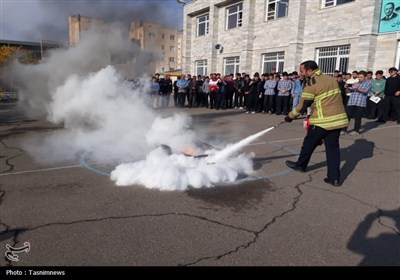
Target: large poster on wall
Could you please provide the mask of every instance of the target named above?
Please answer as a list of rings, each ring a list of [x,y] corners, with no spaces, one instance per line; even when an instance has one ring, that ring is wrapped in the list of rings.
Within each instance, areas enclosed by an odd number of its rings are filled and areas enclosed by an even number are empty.
[[[385,32],[393,32],[400,31],[400,0],[382,0],[382,5],[380,17],[379,30],[380,33]]]

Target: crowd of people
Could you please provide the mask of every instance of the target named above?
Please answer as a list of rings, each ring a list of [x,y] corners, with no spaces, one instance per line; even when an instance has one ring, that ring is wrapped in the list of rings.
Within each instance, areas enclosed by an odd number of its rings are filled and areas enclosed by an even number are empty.
[[[333,77],[325,74],[321,71],[315,61],[306,61],[300,64],[300,73],[295,71],[291,73],[284,72],[280,74],[274,71],[260,75],[257,71],[251,79],[249,74],[239,73],[224,76],[215,72],[207,76],[201,76],[181,75],[174,83],[167,74],[163,79],[157,74],[152,78],[151,93],[154,108],[164,108],[169,106],[169,99],[173,94],[174,105],[178,108],[208,108],[214,110],[236,109],[241,110],[248,114],[258,113],[283,115],[283,122],[290,122],[302,115],[306,115],[307,132],[297,161],[286,161],[287,166],[297,171],[306,172],[308,164],[316,147],[324,143],[327,157],[327,175],[324,182],[336,187],[341,186],[340,173],[340,154],[339,137],[349,131],[351,135],[359,135],[362,118],[374,119],[378,122],[395,121],[400,125],[400,76],[395,66],[389,69],[389,77],[385,78],[383,70],[375,71],[375,79],[373,71],[354,71],[350,73],[342,73],[335,71]],[[348,130],[349,122],[352,117],[355,121],[353,130]]]
[[[291,110],[297,106],[305,86],[305,79],[295,71],[291,73],[277,73],[274,68],[271,73],[260,74],[256,72],[252,77],[246,73],[237,73],[224,76],[218,73],[212,73],[208,76],[194,76],[182,74],[174,83],[168,74],[161,78],[159,74],[152,77],[151,94],[154,108],[164,108],[169,107],[171,96],[173,96],[174,106],[178,108],[207,108],[215,110],[238,109],[248,114],[261,113],[265,114],[288,115]],[[354,118],[355,122],[354,130],[350,134],[359,134],[362,118],[374,119],[378,122],[395,121],[400,125],[400,77],[396,68],[392,66],[389,70],[389,77],[384,77],[384,71],[380,70],[375,72],[375,78],[373,71],[354,71],[350,73],[342,73],[335,71],[334,76],[340,89],[344,106],[349,119]],[[342,135],[348,132],[344,129]]]

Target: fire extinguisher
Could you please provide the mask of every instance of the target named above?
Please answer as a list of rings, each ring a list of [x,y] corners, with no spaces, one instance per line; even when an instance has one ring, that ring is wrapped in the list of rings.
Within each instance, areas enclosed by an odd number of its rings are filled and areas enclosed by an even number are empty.
[[[303,126],[306,130],[308,133],[310,126],[309,117],[310,119],[310,117],[309,114],[303,122]],[[323,139],[321,139],[320,143],[317,145],[319,146],[323,144]]]

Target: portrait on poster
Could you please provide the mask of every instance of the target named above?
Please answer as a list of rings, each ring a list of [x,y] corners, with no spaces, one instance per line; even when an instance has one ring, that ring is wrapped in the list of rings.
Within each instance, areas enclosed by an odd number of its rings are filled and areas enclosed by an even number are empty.
[[[379,31],[380,33],[387,32],[393,32],[400,31],[400,1],[396,0],[382,0],[382,6],[380,16]]]

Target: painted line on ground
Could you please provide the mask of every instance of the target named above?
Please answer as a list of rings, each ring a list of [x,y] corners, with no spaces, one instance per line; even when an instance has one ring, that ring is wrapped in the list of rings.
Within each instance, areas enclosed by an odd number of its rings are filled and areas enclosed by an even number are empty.
[[[284,170],[274,173],[263,176],[250,176],[245,178],[241,180],[238,180],[234,182],[229,182],[219,183],[215,185],[217,186],[222,185],[226,185],[239,184],[245,182],[253,181],[263,179],[267,179],[279,176],[285,175],[292,171],[292,169],[288,168],[284,169]],[[101,170],[96,169],[86,163],[85,160],[87,153],[81,155],[81,163],[83,167],[97,174],[104,176],[110,177],[110,174],[105,172]],[[291,155],[295,157],[298,157],[299,153],[289,148],[271,142],[267,142],[267,144],[284,149],[285,150]]]
[[[4,173],[0,174],[0,176],[18,175],[22,174],[33,173],[42,172],[58,170],[64,169],[79,168],[83,166],[79,165],[71,165],[69,166],[56,167],[52,168],[40,169],[33,170],[21,171],[9,173]]]
[[[19,175],[24,174],[35,173],[51,171],[55,171],[59,170],[77,168],[81,168],[82,166],[82,164],[78,164],[80,165],[75,165],[63,166],[55,167],[51,168],[39,169],[30,170],[13,172],[9,173],[1,173],[0,176]],[[108,160],[107,162],[103,162],[93,163],[93,165],[100,165],[108,163]],[[114,162],[116,161],[111,161]]]
[[[9,173],[4,173],[0,174],[0,177],[4,176],[17,175],[33,173],[62,170],[65,169],[79,168],[84,167],[92,171],[104,176],[109,176],[109,174],[98,170],[87,164],[86,161],[83,161],[83,164],[75,165],[63,166],[50,168],[40,169],[21,171]],[[284,139],[265,142],[253,143],[248,146],[255,145],[261,145],[279,143],[286,142],[303,140],[304,138],[298,138]],[[390,129],[393,128],[400,128],[400,125],[394,125],[392,126],[374,128],[363,133],[365,133],[376,130]],[[284,175],[284,174],[277,173],[266,176],[269,178],[277,176]],[[298,155],[298,153],[291,150],[293,155]],[[278,145],[274,145],[285,149],[289,149],[285,147]],[[104,164],[105,162],[101,163],[93,163],[92,165]],[[281,171],[286,174],[288,170]],[[261,178],[266,178],[265,176]]]

